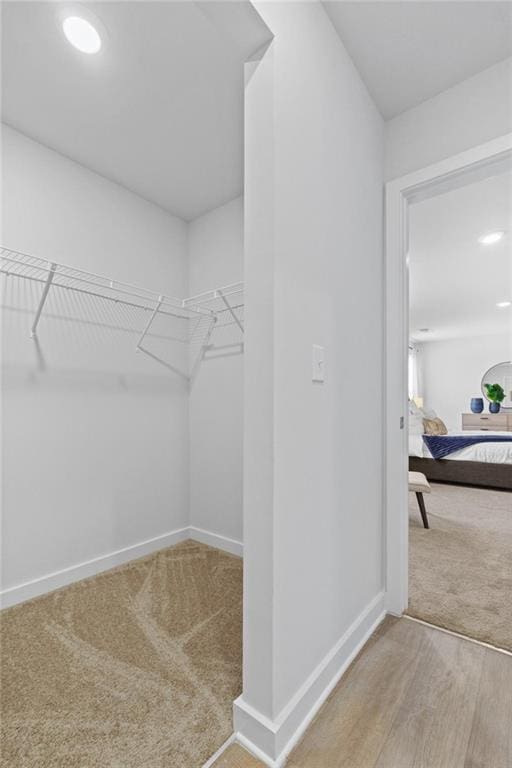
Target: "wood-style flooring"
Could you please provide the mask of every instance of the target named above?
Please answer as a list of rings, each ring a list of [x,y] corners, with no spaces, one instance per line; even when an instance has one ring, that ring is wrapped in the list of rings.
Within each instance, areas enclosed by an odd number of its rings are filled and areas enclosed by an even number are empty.
[[[232,744],[227,749],[217,760],[214,764],[213,768],[261,768],[261,766],[265,767],[263,763],[250,754],[238,744]]]
[[[375,633],[334,690],[286,763],[287,768],[512,768],[512,657],[486,647],[404,618],[396,619],[388,617]],[[263,764],[234,744],[217,761],[214,768],[260,768]]]

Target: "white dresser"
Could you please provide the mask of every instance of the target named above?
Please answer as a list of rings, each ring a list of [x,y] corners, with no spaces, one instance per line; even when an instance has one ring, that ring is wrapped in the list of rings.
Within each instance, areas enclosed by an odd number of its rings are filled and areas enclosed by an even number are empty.
[[[512,431],[512,413],[503,411],[497,414],[493,414],[489,412],[483,412],[479,414],[467,413],[462,414],[462,430],[501,431]]]

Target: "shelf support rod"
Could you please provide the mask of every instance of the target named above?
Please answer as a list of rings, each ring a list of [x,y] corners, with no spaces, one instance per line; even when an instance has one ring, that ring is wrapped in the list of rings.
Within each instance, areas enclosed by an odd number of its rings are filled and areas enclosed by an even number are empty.
[[[153,322],[163,302],[164,297],[160,294],[157,304],[150,317],[141,335],[137,344],[137,350],[141,349],[141,344],[149,330],[149,329]]]
[[[31,329],[31,337],[33,338],[36,336],[38,323],[51,285],[53,281],[56,271],[57,267],[57,263],[51,263],[50,269],[47,277],[33,323]]]
[[[209,327],[207,333],[201,346],[191,371],[189,379],[191,385],[194,381],[200,365],[204,357],[206,351],[208,347],[215,325],[217,321],[217,317],[213,316]]]
[[[243,326],[229,303],[226,299],[222,291],[218,290],[217,292],[220,297],[236,323],[240,329],[243,334],[244,330]]]

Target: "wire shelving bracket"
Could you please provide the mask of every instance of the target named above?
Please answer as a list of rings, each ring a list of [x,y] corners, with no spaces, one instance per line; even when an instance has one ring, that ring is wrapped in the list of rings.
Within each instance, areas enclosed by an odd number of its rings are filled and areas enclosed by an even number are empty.
[[[112,279],[86,271],[36,257],[0,246],[0,274],[40,284],[42,289],[31,327],[30,336],[38,343],[38,326],[51,291],[57,289],[84,297],[93,297],[134,311],[134,327],[130,329],[138,334],[135,350],[145,354],[172,370],[177,369],[142,344],[151,334],[157,318],[165,318],[177,321],[183,330],[175,340],[189,345],[192,350],[197,350],[191,366],[191,374],[186,378],[192,378],[205,353],[215,329],[235,324],[243,334],[244,284],[237,283],[208,291],[183,299],[172,297],[128,283]],[[150,314],[142,328],[138,323],[141,311]]]

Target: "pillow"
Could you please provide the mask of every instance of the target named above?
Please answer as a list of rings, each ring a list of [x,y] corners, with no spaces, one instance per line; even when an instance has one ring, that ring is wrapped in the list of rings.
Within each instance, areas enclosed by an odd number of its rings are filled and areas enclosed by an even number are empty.
[[[424,429],[423,418],[421,412],[417,412],[419,413],[410,414],[409,419],[409,435],[421,435],[424,433]]]
[[[423,419],[423,424],[426,435],[447,435],[448,433],[447,429],[444,423],[440,418],[437,417],[433,419]]]
[[[409,434],[409,456],[423,458],[423,439],[421,434]]]
[[[438,418],[436,413],[433,409],[424,407],[422,410],[423,418],[429,420],[434,420]]]

